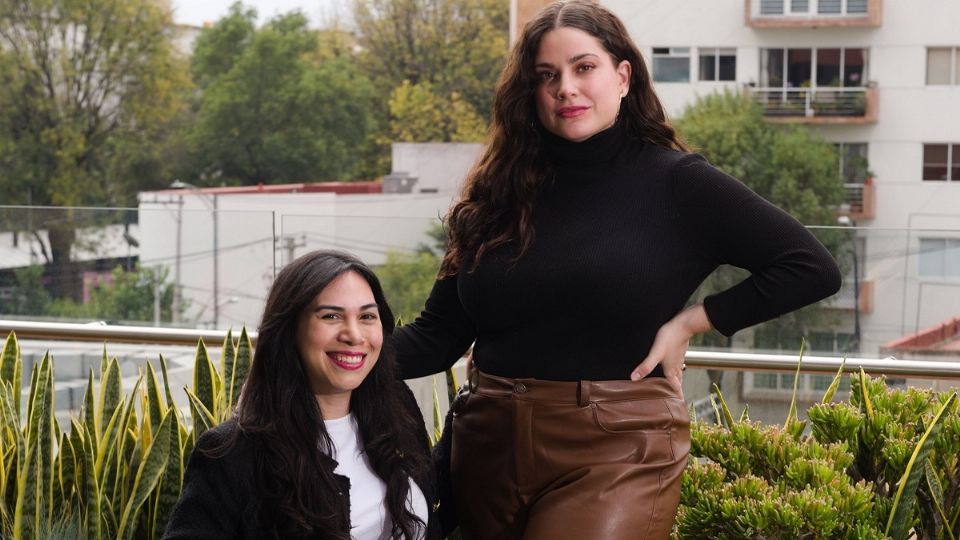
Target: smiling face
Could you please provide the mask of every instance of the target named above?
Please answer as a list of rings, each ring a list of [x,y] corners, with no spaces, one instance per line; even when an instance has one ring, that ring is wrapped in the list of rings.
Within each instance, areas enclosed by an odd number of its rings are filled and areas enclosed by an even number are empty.
[[[560,27],[545,33],[542,38],[536,55],[535,70],[539,81],[535,92],[538,118],[548,131],[567,140],[580,142],[613,125],[619,111],[621,97],[628,93],[631,68],[630,63],[624,60],[616,64],[598,39],[579,29],[568,27]]]
[[[383,341],[383,329],[374,295],[367,281],[356,272],[348,271],[332,280],[301,313],[297,331],[297,347],[312,389],[325,420],[346,416],[349,412],[350,396],[370,372],[379,358]]]

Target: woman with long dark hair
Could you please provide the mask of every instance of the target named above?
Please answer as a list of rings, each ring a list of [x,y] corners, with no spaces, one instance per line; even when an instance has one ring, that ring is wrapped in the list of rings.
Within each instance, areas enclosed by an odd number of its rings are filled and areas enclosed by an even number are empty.
[[[433,517],[436,489],[428,454],[428,442],[423,419],[410,390],[398,378],[389,339],[394,329],[394,319],[377,278],[367,266],[348,254],[332,251],[314,251],[295,260],[280,271],[270,291],[259,330],[254,359],[232,420],[201,435],[187,468],[182,496],[172,515],[164,537],[168,539],[243,538],[377,539],[439,539],[439,525]]]
[[[585,0],[567,0],[549,5],[524,28],[496,85],[488,143],[446,219],[449,247],[421,317],[396,332],[394,341],[405,378],[444,371],[473,343],[472,393],[453,418],[451,477],[461,526],[467,538],[536,540],[557,538],[662,539],[669,535],[679,500],[680,480],[689,450],[689,420],[681,390],[683,360],[690,337],[713,328],[726,335],[829,296],[839,289],[840,273],[831,255],[800,223],[685,148],[667,120],[642,57],[620,20],[604,7]],[[752,272],[744,281],[693,306],[685,304],[704,279],[721,264],[737,265]]]

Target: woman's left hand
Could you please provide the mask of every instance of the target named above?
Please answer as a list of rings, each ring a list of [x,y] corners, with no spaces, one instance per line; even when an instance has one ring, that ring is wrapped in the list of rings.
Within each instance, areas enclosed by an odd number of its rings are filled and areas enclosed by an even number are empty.
[[[661,364],[666,380],[680,393],[682,386],[682,374],[684,367],[684,359],[690,338],[695,334],[705,332],[712,328],[702,304],[697,304],[682,311],[661,327],[657,333],[648,355],[631,373],[631,379],[636,381],[645,377],[653,370],[656,365]]]

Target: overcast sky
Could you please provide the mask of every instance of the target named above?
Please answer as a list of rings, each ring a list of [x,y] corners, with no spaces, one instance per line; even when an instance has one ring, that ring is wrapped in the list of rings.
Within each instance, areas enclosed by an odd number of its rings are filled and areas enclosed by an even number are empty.
[[[320,26],[334,15],[339,15],[342,19],[347,16],[347,0],[245,0],[243,5],[255,8],[259,14],[258,22],[262,23],[276,15],[288,12],[298,8],[308,16],[313,27]],[[177,23],[201,26],[205,21],[214,22],[228,12],[230,5],[236,0],[173,0],[174,19]]]

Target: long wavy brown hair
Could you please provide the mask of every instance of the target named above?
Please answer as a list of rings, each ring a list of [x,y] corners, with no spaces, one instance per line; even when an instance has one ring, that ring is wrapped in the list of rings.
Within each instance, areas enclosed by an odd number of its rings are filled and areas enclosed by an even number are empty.
[[[484,254],[497,247],[512,242],[519,245],[514,258],[519,258],[533,242],[532,216],[537,192],[548,174],[547,165],[541,157],[541,136],[534,95],[538,82],[534,68],[536,56],[543,36],[550,31],[564,26],[579,29],[598,39],[613,60],[614,66],[627,59],[631,65],[630,91],[621,102],[620,121],[628,134],[648,143],[679,150],[687,149],[668,122],[662,105],[654,92],[645,62],[619,18],[604,7],[586,0],[557,1],[545,8],[525,26],[523,33],[513,48],[496,86],[487,145],[481,157],[469,173],[459,199],[446,217],[448,249],[441,265],[441,277],[448,277],[462,270],[472,271]]]

